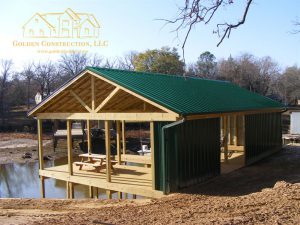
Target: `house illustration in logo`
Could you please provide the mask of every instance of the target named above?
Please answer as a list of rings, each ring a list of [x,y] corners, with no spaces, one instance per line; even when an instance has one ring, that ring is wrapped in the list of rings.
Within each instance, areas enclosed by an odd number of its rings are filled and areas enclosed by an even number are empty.
[[[61,13],[49,13],[43,14],[37,13],[32,16],[23,26],[23,37],[28,38],[99,38],[99,33],[100,25],[96,18],[95,18],[93,14],[83,13],[75,13],[72,9],[68,8],[68,9]]]

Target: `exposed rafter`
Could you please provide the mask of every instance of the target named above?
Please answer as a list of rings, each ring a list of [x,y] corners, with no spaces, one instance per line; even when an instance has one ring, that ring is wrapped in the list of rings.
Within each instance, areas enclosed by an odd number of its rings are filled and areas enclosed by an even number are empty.
[[[117,87],[105,98],[95,110],[96,113],[104,107],[108,102],[120,89],[121,88]]]
[[[84,106],[84,107],[87,111],[92,112],[92,109],[78,96],[74,91],[70,90],[70,94],[74,96],[81,105]]]

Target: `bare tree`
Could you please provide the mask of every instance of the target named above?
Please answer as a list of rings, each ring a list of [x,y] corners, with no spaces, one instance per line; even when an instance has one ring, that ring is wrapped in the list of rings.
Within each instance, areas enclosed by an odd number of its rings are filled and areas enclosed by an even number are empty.
[[[134,51],[131,51],[127,53],[122,57],[119,57],[118,60],[118,67],[119,69],[130,70],[132,71],[135,70],[134,62],[134,58],[138,55],[138,53]]]
[[[116,68],[117,66],[117,60],[115,59],[108,59],[108,57],[105,61],[105,64],[104,62],[103,67],[113,69],[111,68]]]
[[[65,79],[68,79],[76,75],[80,72],[87,66],[89,59],[88,55],[84,53],[70,53],[72,54],[67,54],[61,55],[61,59],[59,61],[59,67],[61,74],[67,78]]]
[[[54,81],[58,78],[59,74],[57,70],[56,65],[51,62],[48,62],[44,63],[38,63],[35,67],[35,74],[34,78],[38,83],[40,87],[41,94],[43,98],[51,93],[51,91],[53,91],[55,87],[55,83]]]
[[[26,83],[27,100],[27,109],[31,108],[30,107],[30,101],[31,87],[31,83],[34,77],[34,63],[32,62],[27,64],[26,63],[23,67],[23,71],[19,74],[25,79]]]
[[[7,85],[9,77],[12,71],[13,62],[12,60],[8,60],[2,59],[0,62],[0,112],[2,123],[2,125],[4,125],[4,121],[5,117],[4,118],[5,108],[5,100],[4,102],[6,92],[7,90]]]
[[[169,20],[163,19],[169,24],[176,24],[176,32],[183,29],[187,29],[182,46],[183,54],[184,59],[184,48],[190,33],[193,27],[198,24],[203,24],[207,25],[211,23],[212,19],[221,13],[222,9],[232,7],[238,4],[232,0],[213,0],[215,1],[207,0],[185,0],[184,6],[179,8],[179,13],[177,17],[173,20]],[[230,18],[226,18],[227,21],[223,22],[218,22],[215,29],[213,33],[218,35],[220,39],[216,46],[218,46],[222,43],[225,37],[229,38],[231,34],[232,30],[237,28],[245,23],[249,10],[251,3],[252,5],[253,0],[244,0],[245,4],[240,17],[236,22],[228,22]]]
[[[101,67],[103,63],[103,59],[104,61],[103,57],[97,54],[93,54],[92,56],[88,57],[87,66],[97,67]]]

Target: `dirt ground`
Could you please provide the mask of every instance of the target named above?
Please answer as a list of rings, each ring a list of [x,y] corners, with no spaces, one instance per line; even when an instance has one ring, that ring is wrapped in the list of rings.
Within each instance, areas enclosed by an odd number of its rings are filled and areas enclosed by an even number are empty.
[[[294,146],[285,149],[271,157],[256,164],[218,177],[205,183],[189,189],[185,189],[180,193],[174,194],[160,199],[150,200],[51,200],[25,199],[0,199],[0,224],[107,224],[300,224],[300,147]]]

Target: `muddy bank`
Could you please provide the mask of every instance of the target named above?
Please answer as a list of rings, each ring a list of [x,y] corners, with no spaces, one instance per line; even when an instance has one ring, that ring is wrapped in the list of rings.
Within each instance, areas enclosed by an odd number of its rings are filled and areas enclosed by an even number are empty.
[[[23,137],[14,137],[13,134],[10,138],[7,134],[0,136],[0,164],[15,163],[22,163],[33,162],[38,160],[38,146],[37,139],[34,139],[35,135],[30,136],[26,135]],[[53,143],[51,137],[46,136],[43,141],[43,145],[44,155],[46,160],[53,160],[62,158],[67,157],[67,149],[66,145],[65,140],[61,140],[58,147],[54,151],[53,147]],[[74,154],[79,154],[84,153],[80,149],[78,142],[74,142]]]
[[[0,199],[0,224],[107,224],[222,224],[300,224],[300,147],[289,147],[271,157],[251,166],[218,177],[204,184],[183,190],[179,193],[156,200],[141,200],[137,201],[129,200],[62,200]]]

